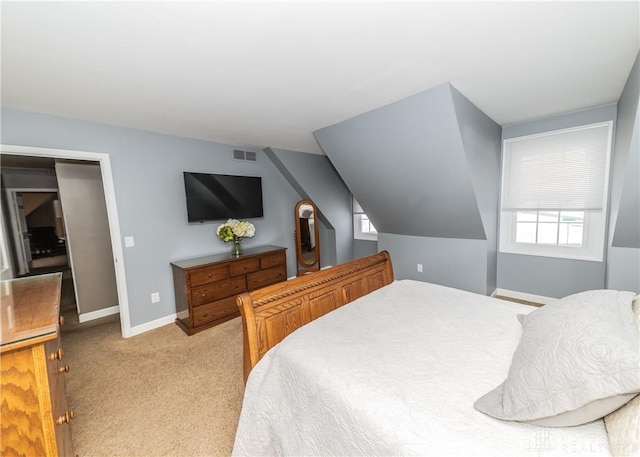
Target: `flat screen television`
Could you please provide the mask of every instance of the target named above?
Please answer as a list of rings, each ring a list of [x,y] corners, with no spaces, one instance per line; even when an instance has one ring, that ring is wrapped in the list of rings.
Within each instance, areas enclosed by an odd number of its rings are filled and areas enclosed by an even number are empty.
[[[257,218],[263,216],[262,184],[261,177],[238,176],[189,172],[184,172],[184,178],[188,219],[189,222],[199,222],[215,220]]]

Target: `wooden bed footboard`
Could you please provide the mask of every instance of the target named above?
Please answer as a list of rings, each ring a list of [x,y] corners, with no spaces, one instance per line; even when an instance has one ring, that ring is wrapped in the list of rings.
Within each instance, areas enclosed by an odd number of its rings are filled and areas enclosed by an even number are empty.
[[[386,250],[376,254],[250,292],[239,295],[236,301],[242,315],[244,355],[243,365],[245,382],[251,370],[264,354],[296,329],[333,310],[375,290],[392,283],[394,279],[391,258]]]

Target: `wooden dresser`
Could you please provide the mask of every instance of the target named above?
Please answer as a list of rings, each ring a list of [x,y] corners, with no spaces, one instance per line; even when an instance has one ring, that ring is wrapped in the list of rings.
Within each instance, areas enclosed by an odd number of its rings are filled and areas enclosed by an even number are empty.
[[[64,354],[61,347],[59,327],[62,321],[59,315],[62,273],[55,273],[0,282],[1,333],[0,401],[0,431],[1,435],[0,454],[4,456],[73,456],[73,447],[69,422],[73,417],[73,412],[68,409],[65,388],[65,374],[70,369],[63,361]]]
[[[244,254],[238,257],[233,257],[229,254],[220,254],[172,262],[175,296],[178,315],[176,322],[189,336],[196,333],[238,316],[239,310],[236,304],[236,296],[242,292],[255,290],[287,279],[286,262],[286,248],[274,246],[263,246],[246,249]]]

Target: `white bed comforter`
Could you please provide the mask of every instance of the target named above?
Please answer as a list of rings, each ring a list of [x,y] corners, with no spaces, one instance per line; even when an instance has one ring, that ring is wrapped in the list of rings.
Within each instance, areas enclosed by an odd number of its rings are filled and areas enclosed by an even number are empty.
[[[529,312],[534,308],[454,289],[416,281],[401,280],[355,301],[297,330],[269,352],[252,370],[247,385],[233,455],[358,455],[509,456],[610,455],[603,423],[599,421],[577,427],[547,428],[493,419],[473,409],[475,400],[501,383],[506,377],[512,357],[521,335],[521,327],[515,315]]]

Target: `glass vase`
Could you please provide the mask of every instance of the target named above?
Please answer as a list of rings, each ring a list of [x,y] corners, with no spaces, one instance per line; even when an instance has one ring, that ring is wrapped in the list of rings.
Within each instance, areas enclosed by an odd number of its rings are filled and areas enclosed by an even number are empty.
[[[234,236],[233,240],[232,241],[232,248],[231,252],[232,256],[237,256],[235,257],[242,255],[244,252],[242,244],[242,238]]]

